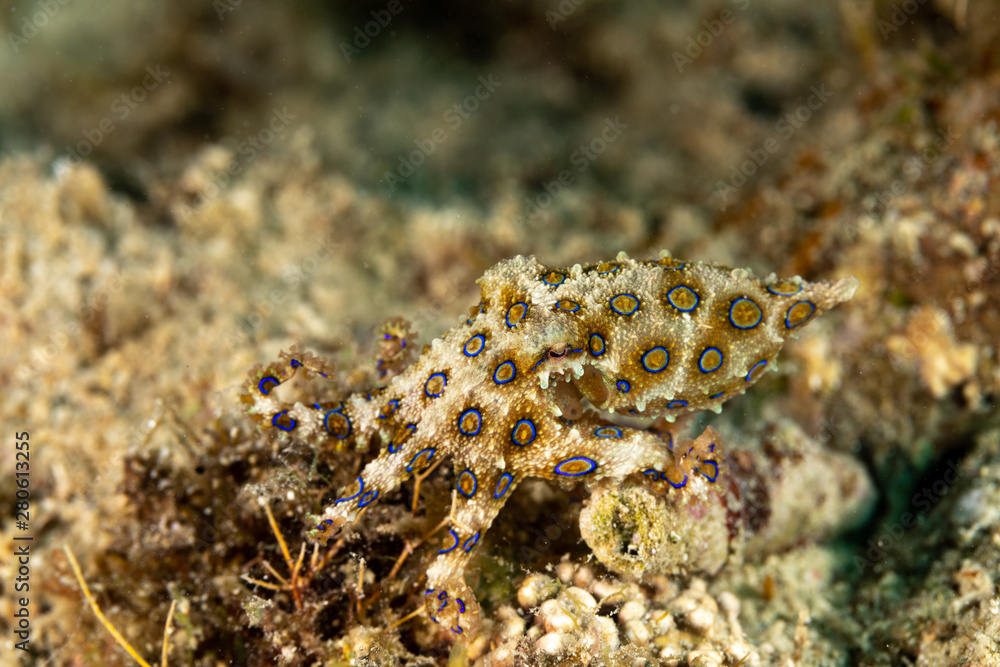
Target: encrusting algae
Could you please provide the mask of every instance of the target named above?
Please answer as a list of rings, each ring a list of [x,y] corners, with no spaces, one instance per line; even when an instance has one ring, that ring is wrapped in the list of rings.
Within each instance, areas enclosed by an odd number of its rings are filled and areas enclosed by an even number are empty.
[[[722,454],[718,434],[710,427],[695,440],[674,442],[670,424],[681,415],[706,409],[720,410],[722,402],[742,393],[772,367],[785,339],[821,313],[852,298],[858,284],[854,278],[811,284],[800,279],[754,278],[750,271],[675,259],[666,254],[656,261],[636,261],[621,253],[616,260],[569,268],[547,268],[531,257],[519,256],[496,265],[479,280],[483,298],[467,319],[425,348],[417,360],[403,371],[410,336],[404,323],[387,323],[379,372],[392,379],[373,391],[323,397],[307,404],[282,402],[277,388],[298,373],[336,383],[332,365],[309,354],[284,353],[280,362],[252,369],[241,398],[258,426],[322,446],[363,448],[376,440],[381,452],[322,514],[309,538],[324,543],[402,481],[452,458],[456,476],[447,534],[427,575],[425,602],[429,616],[456,637],[473,639],[481,628],[481,610],[463,574],[475,550],[515,486],[529,476],[550,479],[565,487],[636,477],[658,491],[705,493],[706,484],[718,481]]]

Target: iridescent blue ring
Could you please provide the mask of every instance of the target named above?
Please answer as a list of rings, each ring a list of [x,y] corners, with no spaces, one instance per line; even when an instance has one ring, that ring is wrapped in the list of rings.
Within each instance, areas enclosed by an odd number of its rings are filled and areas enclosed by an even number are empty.
[[[359,489],[357,493],[351,496],[339,499],[334,502],[335,505],[344,502],[352,500],[362,495],[362,493],[364,490],[364,481],[360,476],[356,479],[359,484]]]
[[[698,363],[700,370],[705,373],[710,373],[715,371],[721,367],[724,357],[722,351],[715,347],[707,347],[700,355]],[[719,354],[719,358],[718,363],[711,367],[705,364],[705,356],[713,351]]]
[[[471,408],[464,411],[460,416],[458,420],[458,427],[461,433],[468,436],[473,436],[478,435],[481,429],[482,421],[481,413],[476,408]],[[476,419],[475,427],[467,430],[463,425],[466,416],[471,414],[474,415]]]
[[[463,354],[468,357],[474,357],[481,353],[485,346],[485,336],[481,334],[476,334],[468,339],[463,346]],[[472,345],[474,351],[470,351],[470,345]]]
[[[661,479],[668,482],[672,487],[677,489],[682,488],[687,485],[688,478],[685,473],[683,480],[678,484],[676,484],[670,480],[665,472],[661,474]]]
[[[272,425],[281,430],[286,431],[290,431],[295,428],[297,423],[293,418],[289,417],[288,418],[289,423],[286,427],[278,423],[279,418],[288,414],[288,410],[284,410],[274,415],[272,419]]]
[[[729,318],[732,325],[739,329],[745,330],[752,329],[759,325],[763,318],[763,311],[759,305],[752,300],[745,297],[739,297],[732,302],[729,311]],[[745,301],[757,308],[758,314],[756,321],[746,326],[742,326],[733,319],[733,311],[742,301]]]
[[[756,363],[748,372],[745,378],[747,382],[751,381],[751,377],[757,369],[767,365],[767,360],[761,360]]]
[[[632,294],[624,293],[616,295],[609,300],[609,305],[614,312],[623,315],[632,315],[638,310],[640,303],[638,298]],[[615,301],[621,297],[627,297],[631,299],[636,303],[630,308],[623,307],[621,310],[615,305]]]
[[[714,474],[711,476],[706,475],[701,469],[700,465],[697,471],[710,482],[714,483],[717,479],[719,472],[719,467],[717,462],[713,460],[706,460],[702,462],[702,465],[711,465],[714,469]]]
[[[510,382],[516,377],[516,368],[513,362],[508,360],[508,361],[503,362],[496,367],[493,376],[494,382],[500,385]],[[510,377],[506,379],[498,379],[498,375],[501,371],[501,369],[504,369],[509,366],[510,372]]]
[[[616,386],[619,391],[623,393],[628,393],[631,387],[627,380],[622,379],[617,381]]]
[[[588,346],[591,353],[595,356],[600,356],[605,352],[606,346],[603,337],[596,333],[594,333],[589,337]]]
[[[677,409],[682,408],[687,406],[687,402],[683,400],[675,400],[668,403],[667,406],[668,409]]]
[[[439,372],[430,375],[425,382],[424,389],[425,395],[429,397],[434,398],[441,396],[447,383],[447,379],[446,374]],[[436,377],[440,377],[442,382],[441,389],[439,392],[435,393],[431,392],[428,388],[428,384]]]
[[[378,490],[372,490],[365,493],[361,498],[358,505],[360,507],[365,507],[376,499],[378,495]]]
[[[515,425],[511,433],[511,440],[517,445],[522,446],[526,446],[530,444],[536,439],[537,432],[536,428],[532,421],[527,419],[520,419]],[[526,438],[519,440],[517,435],[519,428],[523,424],[530,428],[530,435]]]
[[[457,491],[465,497],[470,498],[475,495],[478,487],[478,482],[475,474],[468,470],[463,470],[456,483]],[[472,481],[472,489],[467,494],[462,485],[463,479],[467,479],[467,475]]]
[[[438,551],[439,554],[443,554],[448,553],[458,547],[459,542],[459,538],[453,529],[449,529],[449,533],[454,539],[454,544],[447,548]],[[426,594],[433,594],[433,589],[426,592]]]
[[[582,476],[593,472],[598,466],[597,462],[588,457],[580,456],[566,459],[555,466],[554,471],[557,474],[565,476]],[[579,472],[563,472],[563,466],[579,461],[585,462],[589,467],[586,469]]]
[[[352,423],[349,417],[340,411],[342,408],[331,410],[324,415],[324,428],[328,434],[339,439],[345,439],[350,436],[352,429]],[[347,429],[345,435],[340,435],[330,430],[329,423],[329,419],[330,415],[335,413],[344,418],[347,424]]]
[[[462,548],[465,552],[469,552],[473,548],[475,547],[479,540],[480,534],[478,530],[474,535],[467,539]]]
[[[509,307],[505,316],[505,320],[507,327],[512,328],[516,327],[526,317],[528,310],[528,305],[523,302],[516,302]],[[515,321],[511,322],[511,311],[518,305],[523,306],[523,310],[520,317]]]
[[[678,285],[670,290],[667,294],[667,299],[671,306],[682,312],[691,312],[699,305],[700,299],[697,293],[692,289],[685,285]],[[683,307],[678,303],[682,297],[694,297],[694,304],[687,308]]]
[[[601,438],[621,438],[623,434],[620,428],[613,426],[603,426],[598,428],[594,431],[594,435]]]
[[[434,455],[436,450],[433,448],[426,448],[415,454],[411,461],[407,466],[407,472],[412,472],[415,468],[418,459],[426,454],[426,460],[424,465],[428,464]]]
[[[261,394],[265,395],[269,395],[270,391],[276,386],[280,384],[280,383],[276,378],[268,376],[261,379],[258,384],[258,388]],[[274,383],[266,389],[265,388],[265,383]]]
[[[503,473],[499,480],[493,498],[498,499],[505,495],[513,480],[512,474],[507,473]]]
[[[665,369],[669,363],[669,353],[663,346],[657,346],[644,353],[641,360],[643,366],[648,372],[657,373]],[[652,354],[658,351],[662,351],[664,355],[664,359],[663,364],[657,367],[652,365],[648,358]]]

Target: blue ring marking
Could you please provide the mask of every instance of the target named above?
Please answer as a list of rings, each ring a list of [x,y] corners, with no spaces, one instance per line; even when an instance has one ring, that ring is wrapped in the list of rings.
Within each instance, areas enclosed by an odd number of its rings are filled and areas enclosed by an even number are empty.
[[[603,337],[596,333],[594,333],[589,337],[588,344],[589,351],[595,356],[600,356],[606,351],[606,346]]]
[[[503,473],[499,480],[493,498],[498,499],[505,495],[511,484],[513,479],[512,475],[508,473]]]
[[[653,469],[649,469],[644,471],[643,475],[649,479],[656,482],[659,478],[659,472]]]
[[[390,399],[383,408],[379,417],[381,419],[385,419],[391,416],[398,410],[399,404],[399,399]],[[391,405],[391,411],[389,409]]]
[[[566,275],[556,271],[550,271],[542,277],[542,281],[547,285],[555,287],[562,284],[566,279]],[[558,276],[558,280],[554,282],[549,278],[554,275]]]
[[[526,446],[530,444],[535,440],[537,433],[536,427],[531,420],[525,419],[520,419],[515,425],[511,433],[511,440],[517,445],[522,446]],[[518,440],[517,433],[522,424],[527,425],[530,429],[530,436],[523,439],[525,441]]]
[[[463,630],[460,626],[456,624],[456,626],[452,628],[450,628],[454,633],[458,634],[462,634]]]
[[[609,262],[604,262],[595,267],[596,270],[599,275],[604,275],[614,273],[619,270],[620,266],[618,264]],[[606,268],[605,270],[601,270],[601,266],[606,264],[611,264],[610,268]]]
[[[468,357],[474,357],[481,353],[485,346],[485,337],[481,334],[476,334],[468,339],[463,346],[463,354]],[[474,351],[470,351],[470,344],[472,344]]]
[[[471,408],[464,411],[460,416],[458,420],[458,427],[461,433],[468,436],[474,436],[479,434],[482,426],[482,420],[481,413],[476,408]],[[474,429],[466,430],[462,423],[465,421],[465,417],[470,414],[476,415],[476,424]]]
[[[359,507],[365,507],[376,499],[378,495],[378,490],[371,490],[364,494],[359,501]]]
[[[339,411],[343,409],[343,407],[334,409],[327,412],[324,417],[324,428],[328,434],[339,439],[345,439],[351,435],[352,429],[352,423],[350,419],[347,415]],[[345,435],[338,435],[337,433],[331,432],[328,421],[329,417],[334,412],[345,419],[347,424],[347,429]]]
[[[709,397],[711,399],[715,399],[720,397],[724,395],[725,394],[724,390],[723,392],[720,392]]]
[[[719,467],[717,462],[713,460],[706,460],[701,463],[704,465],[710,465],[714,467],[714,473],[711,477],[707,475],[701,470],[701,466],[699,466],[698,472],[710,482],[714,483],[717,479],[719,472]]]
[[[597,462],[588,457],[580,456],[566,459],[555,466],[554,471],[557,474],[565,476],[582,476],[593,472],[598,466]],[[579,461],[586,462],[590,467],[579,472],[563,472],[562,467],[564,466]]]
[[[317,527],[317,529],[321,531],[325,531],[327,529],[328,525],[332,523],[332,519],[327,519],[320,523]]]
[[[694,290],[685,285],[678,285],[671,289],[667,294],[667,299],[671,306],[682,312],[691,312],[700,304],[700,298]],[[682,296],[687,296],[684,291],[689,292],[694,298],[694,303],[690,308],[685,308],[675,303],[675,299],[679,301]]]
[[[687,406],[687,402],[683,400],[675,400],[667,403],[667,409],[677,409],[682,408]]]
[[[800,326],[808,322],[813,316],[816,310],[816,306],[812,302],[805,300],[800,300],[790,306],[786,312],[785,321],[786,327],[790,329]],[[789,315],[793,309],[801,304],[808,305],[811,309],[808,315],[795,324],[791,324],[789,320]]]
[[[290,365],[292,368],[296,368],[302,366],[302,365],[298,360],[294,359],[290,360]]]
[[[598,428],[594,431],[594,435],[601,438],[619,438],[624,434],[620,428],[613,426],[604,426]]]
[[[510,306],[505,316],[505,321],[508,328],[514,328],[526,317],[528,310],[528,305],[523,302],[517,302]],[[521,315],[515,322],[511,322],[511,312],[518,305],[525,307]]]
[[[563,299],[556,303],[557,308],[563,311],[568,312],[577,312],[580,308],[580,304],[573,301],[567,299]]]
[[[678,489],[682,488],[687,485],[688,477],[685,473],[683,480],[678,484],[676,484],[670,480],[665,471],[664,473],[661,473],[661,479],[666,481],[674,488]]]
[[[449,533],[454,539],[454,544],[448,548],[444,549],[438,551],[439,554],[443,554],[448,553],[458,547],[459,542],[459,538],[453,529],[449,529]],[[435,591],[432,589],[428,590],[426,594],[431,594]]]
[[[388,447],[389,453],[397,453],[402,448],[403,444],[402,441],[397,445],[395,436],[390,442]],[[407,438],[411,437],[416,430],[416,424],[409,424],[404,428],[412,430],[411,431]]]
[[[292,418],[288,417],[290,424],[286,427],[278,424],[278,419],[288,413],[287,409],[276,414],[272,419],[272,425],[281,430],[286,431],[290,431],[295,428],[297,422]]]
[[[281,383],[274,377],[269,376],[261,379],[258,384],[258,389],[262,395],[269,395],[270,391]],[[269,382],[274,384],[267,389],[264,388],[264,384]]]
[[[459,607],[459,613],[465,613],[465,605],[463,601],[459,598],[456,598],[455,600]]]
[[[534,370],[536,368],[546,360],[547,356],[543,355],[535,365],[531,368],[529,372]]]
[[[424,465],[428,464],[436,451],[434,448],[426,448],[415,454],[413,457],[407,467],[407,472],[411,472],[415,469],[417,460],[426,453],[427,455]]]
[[[461,472],[456,484],[458,492],[467,498],[470,498],[474,496],[478,487],[478,481],[474,473],[467,469]],[[470,492],[466,493],[462,485],[463,480],[467,474],[472,479],[472,489]]]
[[[665,369],[669,363],[669,353],[663,346],[657,346],[647,351],[642,357],[641,361],[643,366],[648,372],[657,373]],[[659,350],[661,350],[664,354],[664,362],[660,367],[656,368],[651,366],[646,357]]]
[[[751,381],[751,375],[759,368],[767,365],[767,360],[761,360],[754,365],[748,372],[745,379],[749,382]]]
[[[707,347],[700,356],[698,361],[699,369],[704,373],[710,373],[715,371],[721,367],[724,357],[723,353],[718,348],[712,347]],[[705,360],[705,356],[713,351],[718,352],[719,358],[718,363],[713,367],[707,367]]]
[[[465,552],[469,552],[473,548],[475,547],[479,540],[480,534],[478,530],[474,535],[466,540],[462,547]]]
[[[500,385],[505,384],[516,378],[516,368],[513,362],[508,360],[498,365],[493,374],[493,379],[496,384]],[[510,377],[504,380],[498,379],[498,375],[502,369],[509,366],[510,370]]]
[[[802,285],[793,283],[796,288],[794,291],[781,291],[776,289],[771,285],[766,286],[766,289],[771,293],[778,296],[790,296],[794,295],[798,293],[802,290]],[[786,283],[791,281],[784,280],[786,281],[778,281]]]
[[[763,311],[757,303],[745,297],[740,297],[732,302],[729,312],[729,319],[732,325],[739,329],[746,330],[754,328],[759,325],[763,317]],[[758,311],[758,318],[754,323],[746,326],[741,326],[734,321],[733,316],[733,311],[735,307],[743,301],[745,301],[753,305]]]
[[[359,491],[355,494],[349,497],[339,499],[334,502],[334,505],[352,500],[357,497],[361,496],[364,489],[364,483],[362,477],[358,476],[357,480],[360,486]]]
[[[425,383],[424,388],[425,395],[429,397],[434,398],[441,396],[447,383],[447,378],[444,373],[438,372],[430,375]],[[428,385],[434,377],[440,377],[442,381],[441,391],[434,393],[428,390]]]
[[[628,393],[631,387],[629,383],[625,379],[621,379],[616,382],[616,386],[619,391],[623,393]]]
[[[632,315],[638,310],[640,303],[638,298],[631,294],[626,293],[622,293],[616,295],[609,300],[609,304],[612,310],[617,313],[623,315]],[[619,310],[615,305],[615,301],[621,297],[627,297],[631,299],[636,303],[628,310]]]

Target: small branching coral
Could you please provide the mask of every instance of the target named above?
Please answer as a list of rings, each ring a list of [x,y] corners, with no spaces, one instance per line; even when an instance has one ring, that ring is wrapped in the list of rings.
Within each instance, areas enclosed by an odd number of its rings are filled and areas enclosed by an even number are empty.
[[[718,436],[711,428],[695,440],[674,443],[669,426],[680,415],[706,409],[720,410],[722,402],[742,393],[772,367],[785,339],[827,309],[852,298],[858,282],[853,277],[830,283],[808,283],[799,278],[754,278],[750,271],[675,259],[666,254],[658,260],[636,261],[621,253],[616,260],[569,268],[547,268],[531,257],[516,257],[494,266],[480,281],[482,300],[459,325],[426,347],[417,360],[403,370],[411,335],[399,321],[385,325],[382,371],[391,380],[377,390],[309,404],[281,402],[275,389],[298,373],[308,378],[331,378],[333,368],[315,356],[292,351],[273,364],[252,369],[242,397],[250,416],[261,426],[321,445],[379,445],[381,452],[323,513],[308,536],[325,543],[369,506],[407,479],[450,457],[457,473],[447,533],[427,574],[426,607],[431,618],[459,637],[473,637],[480,628],[480,608],[463,575],[472,554],[515,486],[527,477],[545,478],[566,486],[641,475],[662,491],[683,489],[696,474],[713,483],[721,472]]]

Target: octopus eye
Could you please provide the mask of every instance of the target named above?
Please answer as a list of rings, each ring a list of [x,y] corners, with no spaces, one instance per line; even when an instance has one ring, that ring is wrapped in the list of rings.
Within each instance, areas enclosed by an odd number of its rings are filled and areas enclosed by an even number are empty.
[[[548,349],[547,356],[549,361],[558,361],[566,357],[569,350],[568,344],[559,344]]]

